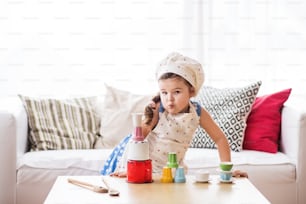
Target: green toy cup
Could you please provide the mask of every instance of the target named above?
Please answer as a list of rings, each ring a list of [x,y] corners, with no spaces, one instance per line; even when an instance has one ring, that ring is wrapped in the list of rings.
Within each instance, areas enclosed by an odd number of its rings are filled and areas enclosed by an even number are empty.
[[[178,168],[177,156],[175,152],[169,152],[168,154],[168,158],[167,167],[174,168]]]
[[[231,171],[233,166],[233,163],[231,162],[220,162],[219,166],[222,171]]]

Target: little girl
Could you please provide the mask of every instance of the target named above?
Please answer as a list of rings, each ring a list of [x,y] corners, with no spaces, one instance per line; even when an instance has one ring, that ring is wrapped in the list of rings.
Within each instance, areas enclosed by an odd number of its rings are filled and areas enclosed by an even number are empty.
[[[143,135],[149,143],[149,155],[152,162],[153,172],[161,172],[167,161],[169,152],[176,152],[178,161],[180,166],[184,166],[183,162],[185,154],[189,147],[194,134],[199,125],[206,131],[217,145],[220,161],[231,161],[231,154],[228,142],[223,132],[205,109],[201,107],[199,103],[191,101],[191,98],[195,97],[203,84],[204,80],[204,75],[201,64],[195,60],[177,53],[172,53],[162,60],[157,69],[156,73],[156,77],[158,81],[159,89],[159,93],[145,109],[145,118],[142,125]],[[101,172],[104,175],[111,175],[123,177],[126,176],[126,172],[125,165],[127,161],[124,157],[125,147],[132,135],[129,135],[116,147],[110,156]],[[232,176],[247,176],[247,173],[236,170]]]

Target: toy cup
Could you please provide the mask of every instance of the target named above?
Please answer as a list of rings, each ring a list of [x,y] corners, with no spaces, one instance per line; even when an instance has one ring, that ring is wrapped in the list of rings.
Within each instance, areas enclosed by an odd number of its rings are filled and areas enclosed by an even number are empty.
[[[164,183],[172,183],[173,181],[172,172],[171,168],[167,167],[164,167],[162,171],[162,175],[161,182]]]
[[[224,182],[230,182],[232,178],[232,171],[222,171],[222,169],[219,173],[220,177],[220,180]]]
[[[195,175],[195,180],[198,182],[208,182],[209,178],[209,172],[206,170],[198,170]]]
[[[178,168],[177,156],[175,152],[169,152],[168,154],[168,158],[167,167],[174,168]]]
[[[143,114],[141,113],[133,113],[132,115],[132,119],[134,128],[133,135],[133,140],[138,141],[142,141],[144,140],[144,136],[142,134],[142,128],[141,124],[142,122],[142,118]]]
[[[223,171],[231,171],[233,166],[233,163],[231,162],[221,162],[219,165],[220,169]]]
[[[185,174],[184,172],[184,168],[182,167],[180,167],[176,169],[174,180],[175,183],[182,183],[186,182]]]

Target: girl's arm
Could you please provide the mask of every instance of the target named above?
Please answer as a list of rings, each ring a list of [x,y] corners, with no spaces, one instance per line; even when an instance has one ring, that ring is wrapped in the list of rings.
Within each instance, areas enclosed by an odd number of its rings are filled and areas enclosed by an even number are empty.
[[[218,149],[220,160],[221,161],[231,161],[231,151],[229,146],[228,141],[225,135],[218,125],[215,122],[210,115],[205,109],[201,108],[200,123],[201,127],[205,130],[216,144]],[[238,170],[234,170],[233,172],[233,176],[236,177],[248,177],[248,176],[247,172],[242,171]]]
[[[200,122],[200,126],[204,129],[216,144],[218,149],[220,161],[231,161],[231,153],[228,141],[225,135],[218,125],[215,122],[208,112],[203,108],[201,108]]]

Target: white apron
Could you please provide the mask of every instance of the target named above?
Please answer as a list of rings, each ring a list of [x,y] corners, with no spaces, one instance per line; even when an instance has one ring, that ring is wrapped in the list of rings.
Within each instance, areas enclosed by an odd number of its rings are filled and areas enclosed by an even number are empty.
[[[189,147],[195,131],[199,124],[199,120],[200,118],[196,112],[196,108],[194,104],[190,102],[190,106],[189,113],[181,113],[173,115],[170,114],[165,111],[159,113],[159,120],[157,125],[148,135],[146,139],[148,140],[149,144],[150,159],[152,160],[153,172],[160,173],[167,163],[168,159],[168,152],[175,152],[177,155],[177,160],[180,166],[184,166],[183,161],[185,154]]]

